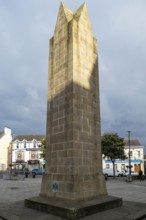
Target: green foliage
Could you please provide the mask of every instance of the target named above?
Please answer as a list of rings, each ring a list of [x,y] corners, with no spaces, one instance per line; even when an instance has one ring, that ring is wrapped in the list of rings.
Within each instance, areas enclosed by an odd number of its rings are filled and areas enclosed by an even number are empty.
[[[46,152],[46,139],[42,139],[41,145],[41,149],[42,153],[41,155],[44,159],[45,158]]]
[[[124,139],[120,137],[119,137],[117,133],[105,133],[102,137],[101,141],[102,147],[102,152],[106,158],[107,157],[110,158],[112,161],[116,159],[124,159],[122,160],[126,159],[125,153],[124,150]]]

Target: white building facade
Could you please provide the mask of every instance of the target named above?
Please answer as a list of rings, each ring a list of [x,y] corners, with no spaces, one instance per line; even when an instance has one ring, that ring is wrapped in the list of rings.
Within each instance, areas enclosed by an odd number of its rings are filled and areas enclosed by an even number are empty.
[[[125,154],[127,158],[126,160],[122,160],[118,159],[115,160],[115,168],[120,171],[124,171],[129,169],[129,150],[130,152],[130,159],[131,171],[137,172],[141,169],[143,172],[143,173],[145,172],[144,167],[144,146],[141,146],[140,141],[139,143],[138,139],[131,139],[130,142],[130,149],[129,146],[129,142],[126,138],[125,140],[125,146],[124,148]],[[113,168],[113,164],[112,161],[106,158],[104,159],[103,160],[103,168]]]
[[[5,126],[4,131],[1,131],[0,134],[0,172],[1,170],[3,171],[7,170],[9,167],[9,155],[8,153],[9,149],[12,139],[12,132],[10,128],[6,127]]]
[[[43,160],[41,157],[42,152],[40,147],[41,145],[42,140],[45,138],[45,135],[19,135],[15,137],[12,142],[12,161],[13,169],[26,169],[26,168],[30,171],[35,168],[42,168],[43,166]]]

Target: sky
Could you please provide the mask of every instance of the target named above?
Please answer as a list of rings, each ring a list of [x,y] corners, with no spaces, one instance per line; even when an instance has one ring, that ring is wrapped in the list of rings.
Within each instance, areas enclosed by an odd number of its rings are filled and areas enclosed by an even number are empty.
[[[101,133],[110,132],[118,133],[123,139],[128,137],[127,131],[131,130],[131,138],[138,138],[142,145],[146,145],[146,12],[146,0],[124,0],[120,1],[114,0],[86,0],[89,15],[94,35],[98,41],[98,48],[100,84],[100,101],[101,123]],[[0,0],[0,104],[0,128],[1,132],[5,127],[11,127],[13,135],[26,134],[45,134],[46,130],[47,93],[48,87],[48,66],[49,40],[53,35],[59,8],[61,1],[59,0],[52,1],[46,0]],[[68,6],[73,12],[84,2],[81,0],[63,0],[64,4]]]

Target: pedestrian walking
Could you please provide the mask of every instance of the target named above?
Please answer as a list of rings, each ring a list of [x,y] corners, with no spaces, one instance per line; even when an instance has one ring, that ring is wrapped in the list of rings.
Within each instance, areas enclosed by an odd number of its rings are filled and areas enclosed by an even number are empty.
[[[139,171],[139,178],[141,182],[143,174],[143,173],[141,169]]]
[[[28,178],[28,171],[25,171],[25,177]]]

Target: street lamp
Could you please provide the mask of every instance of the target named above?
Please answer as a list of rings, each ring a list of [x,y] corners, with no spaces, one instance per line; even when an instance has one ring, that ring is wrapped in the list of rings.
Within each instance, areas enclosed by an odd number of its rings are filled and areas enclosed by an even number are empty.
[[[131,131],[127,131],[128,133],[128,138],[129,152],[129,175],[131,175],[131,164],[130,151],[130,135]]]

